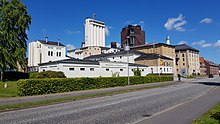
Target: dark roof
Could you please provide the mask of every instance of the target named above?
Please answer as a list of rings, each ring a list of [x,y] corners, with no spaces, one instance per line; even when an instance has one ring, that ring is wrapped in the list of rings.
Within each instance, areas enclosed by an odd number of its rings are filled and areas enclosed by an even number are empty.
[[[143,54],[139,57],[134,60],[147,60],[154,59],[158,59],[161,58],[159,59],[173,60],[173,59],[159,54],[152,53],[148,54]]]
[[[118,51],[120,52],[112,53],[108,53],[102,54],[94,55],[84,58],[85,59],[90,59],[103,57],[112,56],[122,55],[126,55],[127,53],[127,51]],[[130,50],[129,53],[130,54],[145,54],[145,53],[134,50]]]
[[[192,50],[198,52],[200,51],[192,47],[185,44],[180,44],[182,45],[176,45],[175,47],[175,51],[181,51],[188,50]]]
[[[207,60],[204,61],[211,66],[213,66],[218,67],[219,65],[211,61]]]
[[[149,67],[146,65],[139,64],[133,63],[129,63],[129,66],[136,66],[145,67]]]
[[[61,46],[65,46],[63,44],[59,42],[49,41],[46,42],[45,40],[38,40],[40,43],[45,44],[52,45]]]
[[[150,43],[152,44],[145,44],[131,47],[131,49],[133,49],[145,47],[150,47],[155,45],[156,46],[162,46],[160,45],[172,47],[174,48],[176,46],[166,44],[164,43],[154,43],[156,44]]]
[[[98,61],[84,60],[77,59],[73,58],[69,58],[71,59],[67,59],[55,61],[38,64],[41,66],[51,64],[63,63],[76,64],[88,64],[99,65],[99,62]]]

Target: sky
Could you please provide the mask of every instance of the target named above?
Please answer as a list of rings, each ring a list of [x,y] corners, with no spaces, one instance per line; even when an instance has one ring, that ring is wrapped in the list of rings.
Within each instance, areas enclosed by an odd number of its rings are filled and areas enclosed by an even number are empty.
[[[144,31],[145,31],[146,43],[165,43],[166,36],[170,36],[171,45],[175,45],[185,43],[199,50],[200,50],[200,55],[206,59],[214,62],[220,64],[220,18],[219,14],[220,10],[220,0],[135,0],[137,1],[131,0],[21,0],[26,6],[29,14],[32,16],[32,21],[29,32],[27,31],[29,42],[47,38],[51,41],[59,41],[68,47],[68,49],[79,48],[84,40],[84,22],[87,17],[92,17],[93,13],[96,12],[96,19],[104,22],[106,26],[106,45],[110,45],[110,42],[116,42],[120,44],[120,33],[123,27],[127,26],[129,24],[136,24],[141,25]]]

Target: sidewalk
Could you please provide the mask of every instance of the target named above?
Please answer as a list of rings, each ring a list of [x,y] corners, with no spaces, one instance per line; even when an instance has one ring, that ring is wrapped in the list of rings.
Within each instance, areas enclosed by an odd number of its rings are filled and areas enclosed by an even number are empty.
[[[192,124],[193,120],[197,119],[219,102],[220,102],[220,87],[217,87],[213,89],[206,94],[199,97],[191,101],[185,103],[174,108],[158,114],[156,115],[136,123],[137,124]]]
[[[79,91],[70,92],[62,93],[50,94],[34,96],[21,97],[7,98],[0,98],[0,106],[16,104],[29,102],[33,102],[45,100],[50,100],[60,98],[70,97],[74,96],[78,96],[90,94],[94,94],[101,93],[117,91],[123,90],[127,90],[131,89],[147,87],[158,86],[166,84],[173,84],[184,83],[184,81],[182,82],[172,81],[167,82],[153,83],[145,84],[133,85],[129,86],[117,87],[110,88],[98,89],[91,90]]]

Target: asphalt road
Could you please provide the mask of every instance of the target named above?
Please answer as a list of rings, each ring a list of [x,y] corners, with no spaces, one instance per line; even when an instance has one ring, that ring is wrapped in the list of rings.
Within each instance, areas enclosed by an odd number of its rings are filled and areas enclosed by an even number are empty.
[[[70,102],[53,105],[46,106],[34,108],[30,108],[21,110],[5,112],[0,113],[0,124],[15,123],[38,123],[43,124],[54,123],[85,124],[122,124],[135,123],[153,116],[153,117],[159,113],[177,105],[182,104],[206,93],[210,91],[219,86],[220,81],[219,77],[214,79],[204,79],[200,81],[194,82],[185,83],[161,88],[157,88],[128,93],[91,99]]]

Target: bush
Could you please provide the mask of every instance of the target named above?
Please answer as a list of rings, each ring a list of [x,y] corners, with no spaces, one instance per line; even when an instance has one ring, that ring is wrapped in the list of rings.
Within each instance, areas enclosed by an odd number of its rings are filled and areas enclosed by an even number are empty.
[[[30,79],[45,78],[66,78],[66,77],[63,72],[59,71],[60,72],[52,71],[46,71],[42,72],[36,72],[30,73],[29,77]]]
[[[33,79],[37,78],[38,72],[33,72],[29,73],[29,79]]]
[[[141,72],[143,72],[138,68],[133,70],[134,76],[141,76]]]
[[[18,83],[18,94],[21,96],[26,96],[37,95],[54,93],[58,93],[65,92],[82,90],[95,89],[112,87],[119,86],[123,86],[127,85],[127,77],[100,77],[96,78],[70,78],[48,79],[50,78],[44,79],[31,79],[19,80]],[[133,76],[135,77],[130,77],[130,83],[131,85],[138,84],[143,84],[156,82],[167,81],[172,81],[174,77],[170,76],[141,76],[143,77],[137,76]]]
[[[29,74],[28,73],[13,71],[10,71],[2,73],[5,74],[3,76],[4,80],[9,81],[16,81],[20,79],[28,79],[29,78]]]

